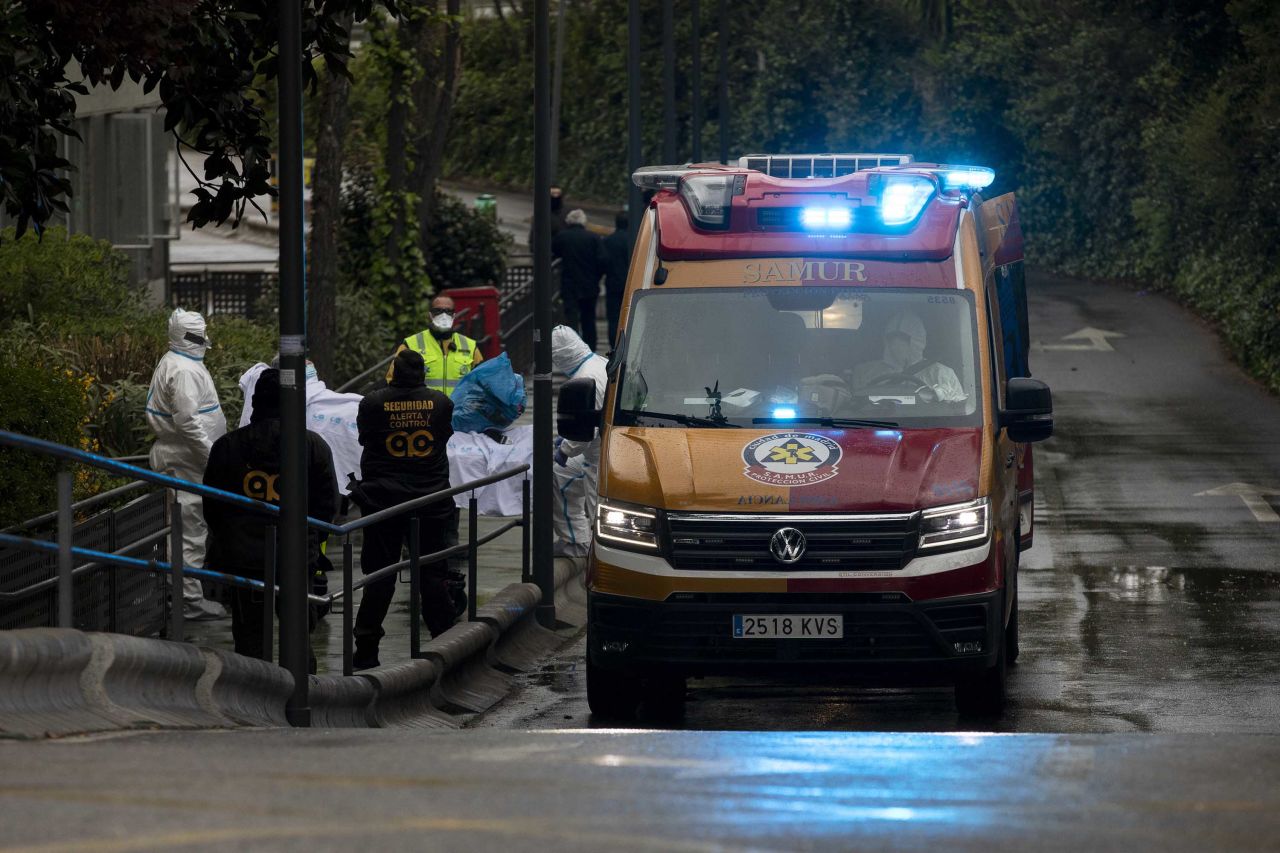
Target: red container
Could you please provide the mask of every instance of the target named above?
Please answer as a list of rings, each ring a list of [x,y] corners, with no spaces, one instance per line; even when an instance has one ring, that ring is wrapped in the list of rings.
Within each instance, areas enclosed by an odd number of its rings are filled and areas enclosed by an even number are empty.
[[[445,291],[454,300],[457,311],[456,315],[459,331],[479,342],[481,351],[486,359],[498,356],[503,350],[500,323],[499,290],[491,285],[460,288],[451,288]]]

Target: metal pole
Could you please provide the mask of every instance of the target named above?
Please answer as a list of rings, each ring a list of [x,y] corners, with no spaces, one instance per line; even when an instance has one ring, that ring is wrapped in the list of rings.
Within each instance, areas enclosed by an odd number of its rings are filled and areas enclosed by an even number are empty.
[[[691,92],[691,138],[692,162],[697,163],[703,160],[702,145],[703,103],[701,87],[701,17],[699,0],[690,0],[692,33],[691,56],[691,76],[690,80]]]
[[[478,505],[474,492],[472,492],[468,504],[468,522],[469,526],[468,551],[468,587],[470,594],[468,598],[468,622],[476,621],[478,563],[478,550],[476,542],[477,537]]]
[[[170,577],[170,598],[171,606],[169,639],[178,642],[184,642],[184,619],[185,621],[183,546],[183,525],[180,505],[175,491],[175,498],[171,505],[169,559],[171,568]]]
[[[718,36],[718,68],[717,75],[719,143],[719,161],[724,164],[729,163],[729,151],[730,109],[728,97],[728,61],[729,17],[727,9],[727,0],[718,0],[719,31]]]
[[[558,0],[555,49],[555,62],[552,87],[550,160],[551,180],[553,184],[557,182],[561,117],[561,101],[564,55],[565,29],[565,14],[566,0]]]
[[[272,663],[274,655],[274,616],[276,598],[274,589],[277,576],[277,563],[278,533],[275,525],[270,525],[266,528],[263,600],[263,628],[262,660]]]
[[[421,591],[419,574],[420,536],[419,518],[415,515],[409,519],[409,549],[410,603],[409,610],[411,658],[415,659],[419,657],[421,641]]]
[[[73,578],[73,558],[72,554],[74,517],[72,506],[72,474],[68,471],[59,471],[56,480],[57,491],[58,529],[57,534],[59,550],[58,555],[58,628],[74,628]]]
[[[552,277],[550,251],[550,181],[548,56],[549,52],[548,0],[535,0],[535,92],[534,245],[534,423],[533,479],[534,485],[534,516],[539,521],[534,531],[534,571],[543,596],[536,614],[539,622],[548,628],[555,624],[552,508],[553,504],[552,459],[553,448],[551,335]]]
[[[522,482],[522,572],[521,577],[522,583],[527,583],[532,581],[530,566],[530,541],[531,537],[530,512],[530,480],[526,477]]]
[[[640,0],[628,0],[628,49],[627,54],[628,98],[628,221],[630,244],[634,247],[639,229],[643,196],[641,189],[631,182],[630,177],[642,165],[640,72],[640,33],[641,25]]]
[[[355,605],[353,599],[353,552],[350,533],[344,537],[343,550],[343,609],[342,614],[343,646],[343,676],[351,676],[353,672],[353,625]]]
[[[294,690],[286,705],[286,717],[293,726],[310,727],[309,670],[307,539],[307,481],[305,395],[306,324],[305,320],[303,188],[303,126],[301,24],[301,0],[279,0],[279,62],[278,95],[279,137],[278,174],[280,194],[279,241],[281,433],[280,513],[280,577],[281,599],[279,660],[294,677]]]
[[[677,162],[677,135],[676,118],[674,22],[673,0],[663,0],[662,12],[663,70],[662,82],[663,112],[663,164],[673,164]]]

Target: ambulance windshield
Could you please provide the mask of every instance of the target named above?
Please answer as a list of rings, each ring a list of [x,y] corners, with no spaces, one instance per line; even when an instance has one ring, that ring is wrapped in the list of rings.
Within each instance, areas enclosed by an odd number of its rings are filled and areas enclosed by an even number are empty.
[[[748,427],[767,420],[860,419],[891,422],[903,428],[981,424],[973,296],[962,290],[803,287],[697,288],[646,291],[639,295],[631,313],[627,333],[615,361],[621,365],[616,422],[657,426]]]

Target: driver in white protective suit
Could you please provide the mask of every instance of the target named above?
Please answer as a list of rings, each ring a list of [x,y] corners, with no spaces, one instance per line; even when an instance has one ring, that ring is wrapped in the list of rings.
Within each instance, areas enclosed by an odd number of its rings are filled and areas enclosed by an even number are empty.
[[[157,437],[150,452],[150,463],[153,470],[197,484],[201,483],[212,444],[227,431],[214,382],[202,360],[209,346],[205,320],[200,313],[176,309],[168,319],[169,351],[162,357],[153,374],[145,406],[146,420]],[[182,524],[184,566],[203,569],[207,528],[199,495],[179,490],[177,494]],[[190,576],[183,578],[184,618],[200,620],[225,618],[228,614],[220,604],[205,599],[200,581]]]
[[[933,391],[939,401],[950,402],[967,400],[967,396],[955,372],[949,367],[935,361],[925,359],[926,331],[923,321],[911,311],[901,311],[891,316],[884,329],[884,350],[882,360],[861,364],[854,370],[852,381],[854,387],[863,391],[873,388],[878,381],[891,376],[910,377]]]
[[[589,551],[598,500],[598,477],[600,454],[600,439],[598,435],[587,443],[558,438],[553,469],[556,490],[554,520],[556,535],[556,554],[568,556],[585,556]],[[598,409],[603,406],[607,377],[607,359],[591,351],[574,330],[560,324],[552,330],[552,357],[554,369],[569,378],[591,378],[595,384],[595,404]]]

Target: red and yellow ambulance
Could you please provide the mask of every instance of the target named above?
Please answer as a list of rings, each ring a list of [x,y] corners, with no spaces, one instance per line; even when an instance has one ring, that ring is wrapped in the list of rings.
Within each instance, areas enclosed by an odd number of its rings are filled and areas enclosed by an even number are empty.
[[[644,701],[679,705],[688,676],[814,674],[834,680],[938,676],[954,682],[961,713],[998,714],[1004,702],[1005,667],[1017,656],[1017,568],[1033,534],[1031,443],[1052,434],[1050,389],[1029,376],[1021,232],[1013,196],[981,197],[995,175],[990,169],[915,163],[906,155],[745,156],[736,166],[651,167],[636,172],[633,180],[656,193],[640,222],[603,411],[596,412],[590,380],[569,381],[560,392],[560,433],[578,439],[602,430],[598,514],[588,572],[587,692],[593,714],[626,718]]]

